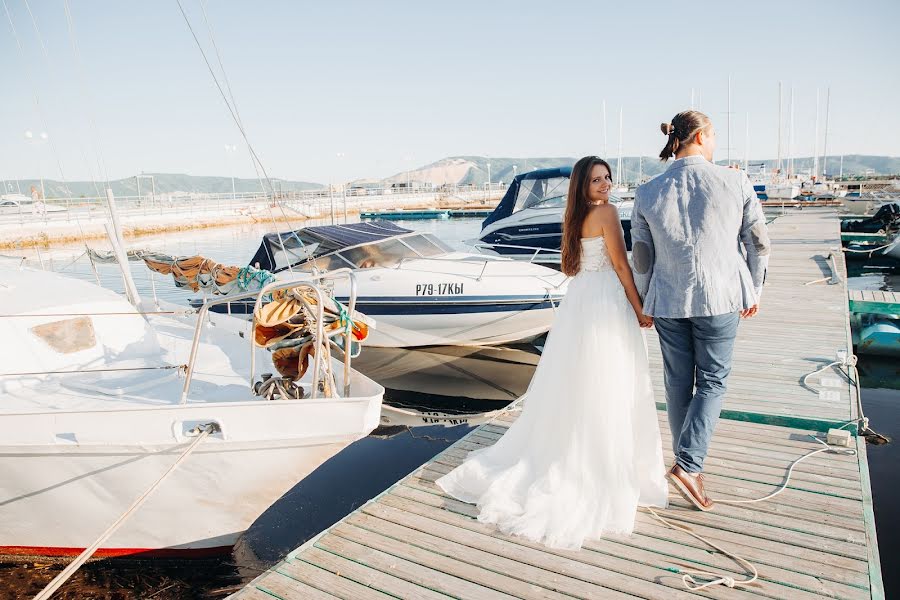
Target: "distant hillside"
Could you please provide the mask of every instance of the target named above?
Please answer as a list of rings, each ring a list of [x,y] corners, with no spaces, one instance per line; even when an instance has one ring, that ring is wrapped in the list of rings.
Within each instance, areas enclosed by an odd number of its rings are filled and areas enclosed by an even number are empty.
[[[515,158],[468,156],[457,156],[445,158],[427,165],[383,179],[362,179],[352,183],[371,185],[387,185],[407,182],[430,185],[482,185],[488,181],[488,163],[490,163],[490,182],[510,183],[514,175],[538,169],[574,165],[577,157],[547,157]],[[142,193],[148,193],[151,188],[149,177],[153,177],[156,193],[186,192],[209,193],[231,193],[231,178],[222,176],[200,176],[155,173],[142,176],[140,183]],[[843,176],[866,175],[900,175],[900,157],[857,155],[845,155],[843,159]],[[65,182],[45,178],[44,185],[47,198],[94,197],[106,186],[87,181]],[[632,183],[638,181],[639,175],[645,178],[659,173],[667,166],[654,157],[629,157],[621,159],[625,180]],[[323,184],[275,179],[273,183],[277,191],[294,191],[324,189]],[[28,196],[31,185],[40,188],[39,180],[10,180],[0,181],[0,188],[5,193],[20,191]],[[134,176],[112,181],[111,186],[116,196],[129,196],[137,194],[137,180]],[[827,161],[820,157],[820,171],[827,167],[827,174],[833,178],[841,172],[841,156],[828,156]],[[235,178],[234,183],[236,193],[258,192],[261,188],[259,180]],[[795,171],[802,174],[812,169],[813,161],[811,157],[795,158]],[[751,164],[765,163],[768,171],[775,169],[775,159],[751,160]],[[610,157],[609,162],[616,168],[616,157]]]
[[[183,192],[212,193],[229,193],[233,190],[231,177],[213,176],[195,176],[180,174],[154,174],[143,174],[140,181],[141,193],[148,193],[154,184],[157,193]],[[66,182],[44,179],[45,196],[49,198],[80,197],[94,197],[101,193],[105,185],[87,181]],[[130,177],[111,181],[111,188],[116,196],[128,196],[137,194],[137,178]],[[321,184],[308,182],[288,181],[274,179],[273,183],[276,189],[282,191],[296,191],[323,188]],[[257,192],[261,190],[259,179],[246,179],[234,178],[234,192]],[[40,181],[32,179],[18,181],[18,187],[27,196],[32,185],[40,190]],[[6,192],[17,192],[16,180],[5,180]],[[153,182],[149,179],[152,175]]]
[[[401,172],[382,181],[387,184],[411,182],[432,184],[481,185],[488,181],[488,163],[490,163],[490,177],[492,182],[510,182],[515,173],[519,174],[537,169],[572,165],[577,161],[576,157],[509,158],[472,156],[459,156],[445,158],[413,170]],[[880,175],[900,174],[900,157],[847,155],[843,157],[843,172],[845,176],[865,174],[871,168],[871,174]],[[630,156],[622,158],[622,167],[626,181],[635,182],[641,174],[645,177],[655,175],[663,171],[667,166],[656,157],[642,157]],[[820,156],[820,171],[827,167],[828,176],[837,176],[841,169],[841,156],[828,156],[826,160]],[[801,173],[813,169],[813,157],[803,157],[794,159],[795,171]],[[772,159],[750,160],[751,164],[765,163],[768,171],[774,170],[776,161]],[[611,164],[616,169],[616,157],[608,157]]]

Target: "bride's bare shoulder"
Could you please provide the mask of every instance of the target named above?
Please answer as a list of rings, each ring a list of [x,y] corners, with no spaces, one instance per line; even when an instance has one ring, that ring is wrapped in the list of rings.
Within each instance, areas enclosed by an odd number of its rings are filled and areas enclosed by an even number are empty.
[[[603,224],[605,219],[602,214],[603,205],[594,205],[589,208],[585,217],[581,230],[582,238],[591,238],[603,235]]]

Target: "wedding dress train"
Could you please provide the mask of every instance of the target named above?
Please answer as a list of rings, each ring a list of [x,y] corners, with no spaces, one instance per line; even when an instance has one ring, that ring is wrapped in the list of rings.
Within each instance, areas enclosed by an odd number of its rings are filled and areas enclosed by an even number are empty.
[[[480,521],[495,524],[502,532],[526,537],[555,548],[579,549],[586,540],[610,533],[632,533],[638,505],[666,507],[668,494],[656,408],[650,379],[645,339],[606,252],[603,237],[582,239],[582,267],[570,284],[559,309],[517,420],[493,446],[471,452],[463,463],[436,483],[452,497],[477,505]]]

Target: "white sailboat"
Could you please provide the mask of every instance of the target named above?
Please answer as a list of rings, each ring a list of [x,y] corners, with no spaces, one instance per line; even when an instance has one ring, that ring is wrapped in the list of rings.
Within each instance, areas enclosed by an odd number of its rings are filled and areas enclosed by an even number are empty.
[[[337,359],[324,358],[297,383],[303,397],[268,400],[253,393],[254,360],[262,364],[264,350],[250,348],[250,322],[222,315],[194,314],[180,306],[134,306],[113,292],[61,275],[12,266],[0,266],[0,331],[3,335],[0,427],[0,555],[65,556],[79,554],[152,483],[169,469],[204,426],[213,430],[130,518],[98,549],[97,556],[197,556],[228,551],[241,533],[273,502],[330,457],[378,426],[383,388]],[[340,385],[331,398],[318,393],[326,359]],[[282,283],[277,287],[310,286],[319,282],[310,277]]]

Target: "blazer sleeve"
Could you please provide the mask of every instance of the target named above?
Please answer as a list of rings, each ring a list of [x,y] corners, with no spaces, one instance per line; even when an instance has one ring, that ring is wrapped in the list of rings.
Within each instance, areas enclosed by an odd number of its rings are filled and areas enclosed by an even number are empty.
[[[641,209],[642,203],[640,197],[636,194],[631,220],[632,258],[635,285],[642,300],[646,298],[652,276],[655,260],[655,248],[648,223],[644,217]]]
[[[745,250],[747,263],[757,295],[761,295],[770,257],[771,245],[765,218],[760,201],[747,175],[742,175],[741,188],[743,199],[743,214],[740,235],[741,242]]]

